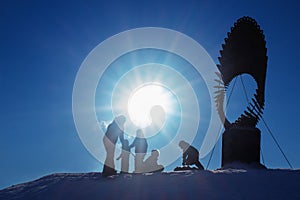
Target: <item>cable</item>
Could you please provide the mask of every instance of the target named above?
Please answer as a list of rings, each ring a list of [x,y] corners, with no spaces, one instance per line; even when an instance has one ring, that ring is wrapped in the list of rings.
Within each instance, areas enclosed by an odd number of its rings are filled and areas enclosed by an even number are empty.
[[[242,75],[239,76],[242,84],[245,95],[247,103],[249,103],[249,100],[246,90],[243,79],[242,80]]]
[[[218,139],[221,132],[221,130],[222,126],[220,125],[217,137],[216,138],[215,144],[210,155],[209,160],[207,164],[206,169],[207,170],[211,161],[212,157],[214,153],[215,148],[217,143],[217,139]]]
[[[261,157],[262,159],[263,165],[265,165],[265,162],[263,154],[262,148],[260,148]]]
[[[207,164],[206,169],[207,170],[211,161],[213,155],[217,142],[218,139],[220,135],[221,131],[222,125],[220,125],[217,137],[216,136],[215,144],[210,155],[209,160]],[[226,113],[227,107],[228,105],[233,92],[233,90],[236,84],[236,80],[237,80],[235,77],[233,85],[228,98],[226,105],[225,111]]]
[[[263,122],[269,133],[279,149],[282,154],[287,162],[290,168],[293,169],[293,168],[290,162],[282,149],[279,144],[275,137],[271,131],[269,127],[265,121],[263,117],[261,117]],[[240,79],[243,86],[243,88],[248,104],[249,102],[248,97],[244,83],[241,75],[240,74]],[[262,159],[264,159],[263,156]],[[261,152],[262,154],[262,151]]]
[[[276,144],[280,151],[283,155],[288,164],[291,169],[293,169],[293,168],[290,162],[280,146],[275,137],[271,131],[269,127],[265,121],[263,117],[262,116],[262,120],[269,133]]]
[[[226,104],[226,108],[225,112],[227,109],[227,107],[229,103],[231,97],[235,86],[236,84],[236,80],[237,82],[236,78],[235,78],[232,89],[231,90]]]

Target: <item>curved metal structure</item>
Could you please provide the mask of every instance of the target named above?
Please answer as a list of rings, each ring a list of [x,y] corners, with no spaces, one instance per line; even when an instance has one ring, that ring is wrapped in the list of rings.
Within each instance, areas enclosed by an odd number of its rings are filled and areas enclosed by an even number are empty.
[[[225,44],[222,44],[222,48],[219,59],[220,64],[217,66],[221,73],[217,73],[220,79],[215,81],[219,84],[214,87],[217,89],[215,99],[218,112],[221,118],[224,122],[225,129],[228,129],[232,127],[255,127],[262,115],[264,107],[264,101],[265,83],[267,64],[267,51],[265,38],[263,32],[255,20],[249,17],[243,17],[238,20],[227,34],[227,38],[225,38]],[[223,106],[224,102],[224,96],[231,81],[236,77],[243,74],[248,74],[253,77],[257,84],[256,92],[252,98],[243,114],[233,123],[229,122],[225,115]]]

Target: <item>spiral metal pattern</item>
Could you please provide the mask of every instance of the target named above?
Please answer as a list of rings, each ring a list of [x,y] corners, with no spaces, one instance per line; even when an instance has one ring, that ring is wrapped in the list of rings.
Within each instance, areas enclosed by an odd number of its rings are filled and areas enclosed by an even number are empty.
[[[216,73],[219,78],[215,80],[217,84],[215,87],[216,90],[215,95],[215,100],[219,116],[224,122],[225,129],[228,129],[232,127],[255,127],[263,114],[264,106],[265,81],[267,65],[267,51],[265,37],[260,27],[254,19],[246,16],[239,19],[237,21],[228,33],[224,43],[220,52],[219,62],[221,63],[217,65],[220,73]],[[231,81],[236,77],[243,74],[248,74],[253,77],[257,84],[257,88],[253,98],[252,97],[245,111],[237,120],[232,123],[226,118],[224,111],[224,96]]]

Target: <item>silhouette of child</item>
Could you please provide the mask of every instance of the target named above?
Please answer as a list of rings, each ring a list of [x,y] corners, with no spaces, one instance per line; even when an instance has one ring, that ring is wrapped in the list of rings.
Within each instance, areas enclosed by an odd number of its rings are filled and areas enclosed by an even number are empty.
[[[191,165],[195,164],[196,165],[198,169],[202,170],[204,169],[202,165],[199,160],[199,153],[197,149],[192,146],[188,143],[182,140],[182,141],[179,142],[179,146],[183,151],[183,160],[182,165]]]
[[[151,151],[151,155],[145,160],[144,165],[144,172],[159,172],[164,170],[164,169],[163,165],[158,165],[157,161],[158,161],[159,154],[160,154],[158,150],[157,151],[156,149]]]
[[[135,149],[135,169],[134,173],[142,173],[143,171],[142,167],[143,167],[144,156],[145,157],[147,151],[148,145],[146,138],[145,138],[142,130],[140,129],[139,128],[136,132],[136,136],[133,142],[129,147],[130,149],[134,147]]]
[[[124,140],[123,143],[122,147],[122,151],[118,158],[117,159],[117,160],[121,159],[121,173],[128,173],[129,169],[129,159],[130,151],[129,144],[128,140]]]

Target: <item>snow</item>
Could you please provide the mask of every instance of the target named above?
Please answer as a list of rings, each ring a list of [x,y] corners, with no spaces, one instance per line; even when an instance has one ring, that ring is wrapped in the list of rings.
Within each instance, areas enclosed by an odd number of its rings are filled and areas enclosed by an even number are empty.
[[[162,199],[228,199],[232,200],[251,199],[300,199],[300,188],[298,183],[300,180],[300,170],[274,169],[254,169],[244,167],[240,168],[227,168],[215,170],[195,171],[190,170],[184,171],[156,173],[134,174],[122,174],[106,178],[102,177],[100,173],[93,172],[89,173],[63,173],[48,175],[37,180],[9,187],[0,191],[0,199],[41,199],[45,200],[50,199],[145,199],[153,200]]]

